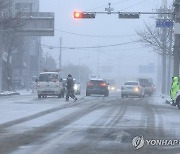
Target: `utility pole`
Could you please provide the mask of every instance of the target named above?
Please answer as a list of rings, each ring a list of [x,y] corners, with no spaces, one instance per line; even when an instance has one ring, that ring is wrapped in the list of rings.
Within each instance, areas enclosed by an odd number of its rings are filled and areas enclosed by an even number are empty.
[[[100,76],[100,67],[99,69],[100,65],[100,61],[99,63],[100,58],[99,55],[99,51],[97,51],[97,75]]]
[[[59,69],[61,72],[62,68],[62,38],[60,36],[60,46],[59,59]]]
[[[38,37],[38,55],[37,60],[38,58],[37,66],[38,64],[37,68],[38,66],[37,71],[37,76],[39,76],[41,69],[41,64],[40,66],[41,62],[41,39],[42,38]]]
[[[3,33],[1,30],[0,37],[0,43],[1,41],[0,46],[0,91],[2,91],[2,81],[3,67]]]
[[[180,49],[180,33],[176,33],[176,28],[175,31],[175,39],[174,50],[174,54],[173,52],[174,56],[174,76],[179,76],[179,67],[180,53],[179,55]],[[174,3],[174,13],[175,17],[174,15],[175,19],[173,20],[175,20],[175,24],[180,24],[180,0],[175,0]]]
[[[167,88],[167,92],[169,92],[171,87],[171,84],[172,80],[171,79],[173,70],[172,72],[172,60],[173,56],[172,49],[172,45],[173,33],[173,29],[170,29],[169,32],[169,40],[170,42],[168,51],[169,51],[168,59],[168,63],[167,72],[168,70],[167,78],[168,80],[167,85],[168,83]]]

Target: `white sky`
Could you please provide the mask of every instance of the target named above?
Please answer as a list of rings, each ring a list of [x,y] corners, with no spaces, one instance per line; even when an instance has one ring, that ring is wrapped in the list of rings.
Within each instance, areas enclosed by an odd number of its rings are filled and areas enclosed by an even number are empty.
[[[105,14],[101,15],[97,14],[95,19],[89,19],[75,20],[73,17],[73,11],[77,10],[88,11],[104,11],[104,9],[109,3],[116,4],[111,6],[117,11],[141,11],[148,12],[146,11],[154,12],[162,4],[161,0],[105,0],[49,0],[40,0],[40,11],[49,12],[55,12],[55,37],[44,37],[42,43],[45,44],[55,46],[59,46],[59,38],[62,37],[63,41],[63,46],[70,47],[95,46],[103,45],[118,44],[129,42],[137,39],[136,30],[144,28],[144,22],[150,23],[155,25],[155,19],[150,15],[142,15],[140,19],[119,19],[117,15],[109,15]],[[157,63],[157,56],[155,53],[151,52],[152,48],[142,48],[142,43],[135,43],[131,44],[120,46],[104,48],[98,49],[106,51],[99,51],[100,58],[99,61],[100,66],[107,65],[113,65],[117,67],[121,66],[121,73],[127,74],[132,73],[138,73],[138,65],[145,65],[149,63]],[[89,65],[94,72],[96,72],[97,56],[97,49],[85,50],[71,50],[63,49],[63,64],[73,63],[78,65],[79,58],[88,57],[90,58],[81,60],[82,64]],[[57,30],[61,30],[74,33],[89,35],[101,35],[125,36],[111,38],[105,37],[101,38],[97,37],[87,37],[75,35],[68,34]],[[44,48],[45,51],[49,51],[58,62],[59,49],[55,49],[51,50]],[[134,35],[124,37],[128,34],[136,34]],[[168,3],[172,3],[172,0],[169,0]],[[118,69],[114,68],[115,73]],[[132,5],[139,3],[139,4],[134,6]]]

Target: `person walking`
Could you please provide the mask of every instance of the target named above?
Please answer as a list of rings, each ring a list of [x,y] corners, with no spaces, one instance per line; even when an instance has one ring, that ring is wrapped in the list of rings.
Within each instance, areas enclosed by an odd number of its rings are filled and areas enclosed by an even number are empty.
[[[179,84],[179,78],[178,77],[174,77],[173,76],[172,81],[173,79],[171,88],[170,92],[170,96],[172,101],[172,105],[175,106],[176,104],[174,102],[175,96],[179,89],[180,89]]]
[[[74,101],[77,101],[77,99],[75,95],[74,94],[74,83],[73,78],[71,74],[69,74],[67,78],[66,89],[67,87],[66,100],[67,101],[69,101],[69,97],[72,97],[70,98],[74,99]]]

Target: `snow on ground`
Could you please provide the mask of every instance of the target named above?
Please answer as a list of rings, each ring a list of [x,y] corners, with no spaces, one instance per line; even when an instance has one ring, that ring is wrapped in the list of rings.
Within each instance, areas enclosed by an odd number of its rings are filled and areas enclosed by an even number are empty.
[[[9,132],[8,133],[12,131],[14,132],[12,133],[22,133],[26,131],[30,131],[30,130],[35,128],[38,127],[36,128],[43,126],[60,119],[72,113],[73,112],[77,111],[80,108],[69,108],[67,109],[63,109],[59,111],[54,112],[50,114],[48,114],[38,118],[30,120],[31,121],[24,122],[20,124],[10,127],[7,129],[5,129]]]
[[[21,96],[10,96],[0,97],[0,115],[1,113],[0,124],[1,124],[18,119],[32,115],[49,109],[59,107],[73,102],[73,100],[69,101],[70,102],[65,102],[65,98],[58,99],[57,97],[50,97],[46,99],[38,99],[36,95],[23,96],[19,95]]]

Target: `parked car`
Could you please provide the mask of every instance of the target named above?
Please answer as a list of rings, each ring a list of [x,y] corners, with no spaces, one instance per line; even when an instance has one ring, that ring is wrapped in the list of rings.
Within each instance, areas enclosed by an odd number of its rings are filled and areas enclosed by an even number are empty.
[[[109,93],[108,84],[105,80],[101,79],[94,79],[90,80],[87,84],[86,91],[86,96],[89,96],[93,94],[102,95],[106,96],[105,97],[109,96]]]
[[[143,87],[142,87],[138,81],[129,81],[125,83],[121,88],[121,97],[125,97],[126,95],[126,97],[130,96],[134,96],[143,97],[145,96],[145,92]]]
[[[63,83],[58,72],[42,72],[41,74],[40,72],[39,79],[36,80],[36,86],[38,97],[38,98],[50,96],[58,96],[58,98],[64,97],[63,88]]]

